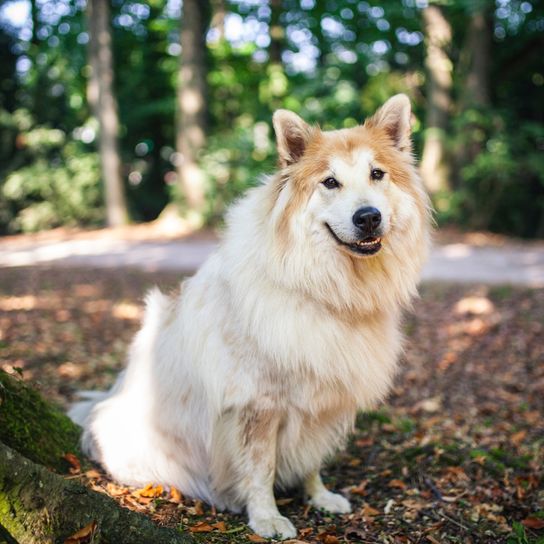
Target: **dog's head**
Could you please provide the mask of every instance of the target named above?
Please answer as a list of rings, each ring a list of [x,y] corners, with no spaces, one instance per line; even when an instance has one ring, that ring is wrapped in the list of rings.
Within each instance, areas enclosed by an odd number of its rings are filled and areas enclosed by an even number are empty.
[[[311,231],[311,237],[320,244],[327,243],[351,257],[367,257],[379,254],[387,244],[410,229],[412,223],[423,224],[427,200],[415,171],[411,150],[410,129],[411,108],[408,96],[400,94],[391,98],[370,118],[362,126],[334,131],[323,131],[304,122],[298,115],[286,110],[276,110],[273,119],[282,174],[283,210],[278,226],[287,225],[290,221],[303,222]]]

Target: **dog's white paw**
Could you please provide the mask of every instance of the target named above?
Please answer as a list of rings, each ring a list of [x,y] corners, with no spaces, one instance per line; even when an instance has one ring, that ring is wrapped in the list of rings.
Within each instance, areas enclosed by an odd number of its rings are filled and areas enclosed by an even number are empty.
[[[341,495],[327,490],[311,498],[309,502],[312,506],[332,513],[343,514],[351,512],[351,506],[349,501]]]
[[[293,524],[285,517],[281,516],[272,516],[274,517],[260,518],[253,518],[249,520],[249,527],[256,533],[262,537],[269,538],[277,537],[283,540],[294,538],[297,536],[297,531]]]

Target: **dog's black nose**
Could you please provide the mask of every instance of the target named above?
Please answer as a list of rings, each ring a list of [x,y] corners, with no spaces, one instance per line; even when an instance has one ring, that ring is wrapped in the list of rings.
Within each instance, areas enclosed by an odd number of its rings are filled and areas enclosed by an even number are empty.
[[[371,235],[379,226],[381,222],[381,214],[379,210],[373,207],[364,207],[357,210],[353,216],[352,220],[354,225],[367,235]]]

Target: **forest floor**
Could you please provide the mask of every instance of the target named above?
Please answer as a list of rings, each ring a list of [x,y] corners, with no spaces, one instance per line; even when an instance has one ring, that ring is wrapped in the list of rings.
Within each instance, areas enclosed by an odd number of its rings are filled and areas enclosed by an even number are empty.
[[[392,394],[378,411],[359,416],[356,432],[347,447],[324,470],[327,485],[348,495],[354,507],[351,515],[331,516],[305,506],[299,491],[280,495],[279,509],[293,520],[299,532],[297,541],[333,544],[340,542],[379,543],[483,543],[544,544],[544,288],[425,283],[412,313],[406,316],[407,349]],[[166,290],[176,287],[180,273],[148,273],[132,270],[25,267],[0,269],[0,366],[37,386],[45,396],[67,406],[79,389],[100,389],[108,387],[123,364],[127,346],[138,325],[142,310],[141,300],[147,288],[156,282]],[[216,512],[208,506],[152,485],[140,491],[115,485],[97,468],[81,473],[76,460],[70,478],[78,479],[97,491],[110,495],[126,507],[150,515],[157,523],[190,531],[199,542],[265,542],[247,528],[244,517]]]

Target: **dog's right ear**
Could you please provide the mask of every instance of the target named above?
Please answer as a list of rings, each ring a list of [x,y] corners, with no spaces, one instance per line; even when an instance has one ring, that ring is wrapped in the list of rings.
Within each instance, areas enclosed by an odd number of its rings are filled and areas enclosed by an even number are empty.
[[[290,165],[298,161],[303,155],[312,131],[311,127],[301,118],[296,114],[287,110],[281,109],[276,111],[273,116],[273,124],[276,135],[278,153],[280,166],[283,167]]]

